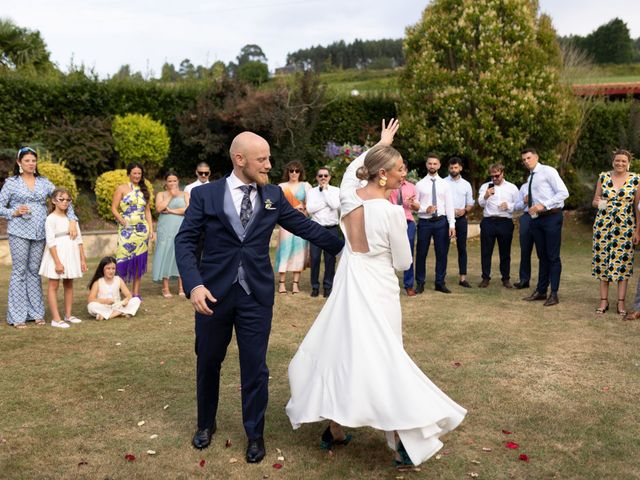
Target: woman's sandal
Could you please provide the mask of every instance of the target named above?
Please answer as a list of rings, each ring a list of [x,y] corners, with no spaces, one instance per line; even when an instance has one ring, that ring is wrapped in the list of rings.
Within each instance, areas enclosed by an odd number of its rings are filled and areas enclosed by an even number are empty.
[[[625,299],[618,299],[618,302],[616,308],[618,315],[625,317],[626,317],[627,313],[628,312],[624,309],[624,305]],[[622,311],[619,307],[621,301],[623,305],[623,307]]]
[[[162,296],[165,298],[171,298],[173,296],[170,292],[169,290],[164,290],[163,288],[162,292]]]
[[[299,282],[295,281],[293,282],[292,283],[292,294],[300,293],[299,284]]]
[[[321,436],[320,448],[324,450],[332,451],[334,445],[347,445],[351,441],[353,437],[349,434],[345,435],[344,439],[336,440],[333,436],[331,432],[330,426],[328,426]]]
[[[601,306],[595,309],[595,313],[601,315],[607,312],[609,308],[609,303],[607,298],[600,298],[601,302],[605,302],[606,300],[606,306],[604,307]]]
[[[279,281],[279,287],[278,292],[281,294],[286,294],[287,292],[286,285],[286,281]]]
[[[394,459],[394,466],[399,469],[406,468],[410,468],[415,466],[408,455],[405,448],[400,440],[396,446],[396,453],[400,456],[400,460]]]
[[[627,313],[627,314],[624,318],[624,320],[629,321],[634,321],[640,319],[640,311],[634,311]]]
[[[44,319],[36,319],[35,321],[35,325],[39,326],[43,326],[47,324],[46,323]]]
[[[12,326],[17,329],[26,329],[27,327],[26,323],[19,323],[17,324],[13,324]]]

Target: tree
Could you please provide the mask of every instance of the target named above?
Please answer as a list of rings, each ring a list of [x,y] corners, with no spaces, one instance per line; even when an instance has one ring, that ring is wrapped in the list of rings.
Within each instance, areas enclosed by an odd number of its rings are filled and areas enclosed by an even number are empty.
[[[400,80],[401,90],[400,116],[403,123],[403,135],[415,140],[410,153],[422,159],[427,151],[434,150],[447,156],[456,155],[466,158],[475,185],[486,176],[489,163],[500,161],[515,175],[523,170],[519,161],[519,151],[526,146],[536,146],[544,162],[556,164],[555,150],[576,119],[570,91],[558,81],[561,64],[560,52],[550,20],[546,15],[538,16],[538,3],[534,0],[434,0],[424,11],[420,22],[408,29],[405,44],[406,67]]]
[[[268,66],[262,62],[256,61],[250,61],[244,63],[238,67],[236,74],[238,80],[247,83],[257,86],[268,81],[269,75]]]
[[[194,66],[189,59],[185,59],[180,63],[179,70],[179,74],[181,78],[186,79],[190,79],[195,78],[195,74],[196,70]]]
[[[5,70],[30,71],[37,73],[51,73],[56,71],[55,67],[50,60],[46,45],[39,32],[18,27],[10,19],[0,19],[0,71]]]
[[[246,63],[251,62],[260,62],[266,64],[267,62],[267,58],[259,45],[251,44],[243,46],[237,58],[237,63],[239,67]]]
[[[173,64],[165,62],[162,67],[160,80],[164,82],[174,82],[178,81],[180,77]]]
[[[597,63],[628,63],[632,61],[634,56],[634,43],[630,36],[628,27],[625,22],[617,17],[606,24],[602,25],[586,37],[584,43],[586,49],[594,58]]]

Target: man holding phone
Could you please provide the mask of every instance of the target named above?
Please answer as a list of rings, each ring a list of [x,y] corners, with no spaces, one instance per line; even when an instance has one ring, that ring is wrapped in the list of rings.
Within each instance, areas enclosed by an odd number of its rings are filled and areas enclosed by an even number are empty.
[[[482,280],[478,287],[483,288],[488,287],[491,277],[491,260],[496,240],[497,239],[500,259],[500,268],[502,283],[505,288],[513,288],[510,279],[510,252],[514,228],[512,217],[519,194],[518,187],[504,179],[504,166],[498,162],[489,166],[491,180],[480,187],[478,201],[479,205],[483,208],[483,218],[480,225],[481,235],[481,256]]]

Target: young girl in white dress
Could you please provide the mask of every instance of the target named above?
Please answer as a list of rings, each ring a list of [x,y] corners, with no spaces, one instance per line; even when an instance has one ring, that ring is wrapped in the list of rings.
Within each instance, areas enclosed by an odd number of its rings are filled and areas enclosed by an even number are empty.
[[[331,422],[322,435],[321,447],[330,449],[337,444],[347,444],[351,438],[342,431],[342,426],[354,427],[369,426],[385,432],[389,447],[395,451],[395,465],[401,467],[420,464],[436,453],[442,446],[441,436],[457,427],[463,420],[467,410],[457,404],[429,380],[404,350],[402,339],[402,318],[396,270],[405,270],[411,263],[411,253],[406,234],[406,221],[402,207],[390,203],[387,199],[390,190],[399,188],[406,174],[402,157],[391,145],[398,123],[392,120],[387,128],[383,122],[381,141],[373,148],[353,161],[345,172],[341,186],[341,225],[345,238],[345,244],[331,294],[289,365],[291,397],[285,409],[294,429],[302,424],[326,420]],[[361,180],[368,182],[362,187]]]
[[[132,294],[120,277],[116,275],[116,258],[108,256],[101,260],[92,279],[89,284],[90,291],[88,299],[88,312],[98,320],[105,320],[122,315],[128,318],[134,316],[138,311],[140,304],[140,298],[136,297],[132,298]]]
[[[46,246],[40,268],[39,274],[49,279],[47,296],[52,317],[51,326],[59,328],[69,328],[69,323],[81,323],[80,319],[72,315],[73,291],[73,279],[80,278],[87,269],[86,261],[79,224],[77,228],[77,237],[72,240],[69,235],[69,219],[67,215],[67,210],[71,201],[70,193],[65,188],[56,188],[51,195],[53,210],[48,216],[45,223]],[[58,310],[57,294],[60,279],[62,279],[64,292],[64,306],[65,312],[63,321]]]

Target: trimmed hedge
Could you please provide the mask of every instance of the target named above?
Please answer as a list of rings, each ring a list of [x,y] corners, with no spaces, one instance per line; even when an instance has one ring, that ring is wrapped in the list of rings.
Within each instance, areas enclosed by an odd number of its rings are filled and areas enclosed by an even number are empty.
[[[69,191],[72,201],[76,201],[78,193],[75,177],[68,168],[65,167],[64,163],[54,163],[45,158],[38,161],[37,167],[39,172],[42,176],[46,177],[57,187],[65,188]]]

